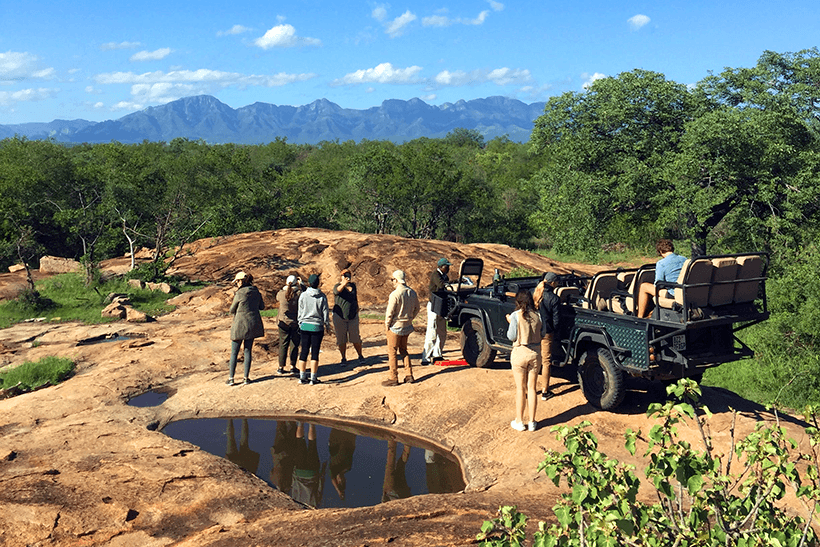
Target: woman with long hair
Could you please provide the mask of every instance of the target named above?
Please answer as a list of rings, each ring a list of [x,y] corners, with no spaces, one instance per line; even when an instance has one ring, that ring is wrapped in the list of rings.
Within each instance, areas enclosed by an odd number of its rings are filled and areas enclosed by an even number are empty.
[[[537,389],[537,381],[541,360],[540,350],[542,325],[540,317],[535,307],[532,294],[524,289],[520,289],[516,295],[516,310],[507,316],[509,323],[507,334],[509,340],[513,342],[513,347],[510,359],[515,385],[515,418],[511,423],[511,427],[518,431],[535,431],[536,427]],[[526,407],[529,420],[526,426],[523,419]]]

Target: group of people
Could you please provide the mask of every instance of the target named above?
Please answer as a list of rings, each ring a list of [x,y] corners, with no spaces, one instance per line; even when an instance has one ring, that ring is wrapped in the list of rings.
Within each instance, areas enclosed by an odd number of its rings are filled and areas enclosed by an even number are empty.
[[[339,280],[333,287],[334,305],[330,308],[327,296],[319,289],[320,277],[316,274],[309,275],[306,287],[298,277],[290,274],[285,285],[277,294],[279,343],[278,373],[298,375],[300,384],[316,385],[321,382],[318,377],[319,353],[324,334],[331,334],[331,317],[342,364],[347,364],[346,352],[348,344],[353,346],[360,361],[364,359],[359,324],[359,309],[357,289],[349,269],[343,269]],[[395,270],[390,278],[394,288],[389,297],[385,317],[385,325],[390,376],[382,383],[387,386],[398,386],[398,361],[402,360],[405,370],[404,383],[412,383],[414,379],[407,343],[409,335],[413,332],[413,321],[420,311],[418,294],[407,286],[404,270]],[[240,348],[244,347],[244,373],[243,384],[251,384],[250,373],[253,339],[264,336],[264,328],[260,312],[265,306],[260,292],[253,284],[253,275],[239,271],[234,279],[237,289],[230,309],[233,319],[230,336],[232,341],[228,385],[236,385],[235,372]],[[441,357],[441,347],[446,336],[446,324],[439,338],[435,338],[429,354]]]

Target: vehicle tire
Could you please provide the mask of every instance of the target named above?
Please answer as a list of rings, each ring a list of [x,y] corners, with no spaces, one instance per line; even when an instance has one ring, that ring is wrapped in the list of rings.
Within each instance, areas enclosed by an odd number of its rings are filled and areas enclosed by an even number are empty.
[[[618,369],[612,356],[606,348],[599,347],[589,349],[583,354],[578,367],[578,382],[587,401],[595,407],[604,410],[611,410],[615,408],[623,401],[625,394],[623,372]]]
[[[460,343],[463,357],[468,364],[481,368],[485,367],[494,361],[496,354],[496,350],[492,349],[487,340],[486,335],[482,321],[478,318],[472,316],[462,327]]]

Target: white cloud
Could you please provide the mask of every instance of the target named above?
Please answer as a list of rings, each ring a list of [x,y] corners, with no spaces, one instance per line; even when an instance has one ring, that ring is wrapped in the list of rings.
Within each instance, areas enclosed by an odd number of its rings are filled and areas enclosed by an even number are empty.
[[[503,11],[505,7],[503,3],[495,1],[496,0],[489,0],[490,7],[495,11]]]
[[[417,19],[417,16],[408,10],[403,14],[386,25],[386,33],[392,38],[394,38],[402,35],[408,25]]]
[[[9,105],[21,102],[30,102],[46,100],[56,95],[59,91],[59,89],[51,88],[31,88],[10,92],[0,92],[0,105]]]
[[[426,102],[436,101],[437,95],[435,94],[428,94],[420,97],[420,99]]]
[[[322,45],[321,40],[315,38],[303,37],[297,36],[295,28],[291,25],[287,24],[282,24],[271,28],[261,37],[254,40],[254,44],[259,47],[266,50],[275,47],[317,46]]]
[[[400,84],[411,84],[421,82],[417,75],[423,68],[418,66],[413,66],[402,69],[394,68],[391,63],[382,63],[374,68],[364,69],[350,73],[339,79],[333,81],[330,85],[336,86],[343,85],[355,85],[365,83]]]
[[[13,80],[20,81],[30,79],[49,79],[54,77],[56,71],[52,68],[38,68],[40,59],[36,55],[25,52],[17,52],[9,51],[5,53],[0,53],[0,82]]]
[[[169,55],[173,51],[169,48],[162,48],[152,51],[141,51],[131,56],[129,60],[133,62],[150,61],[160,60],[164,58]]]
[[[582,78],[585,80],[581,87],[584,89],[589,89],[596,80],[602,79],[608,77],[604,74],[600,73],[595,73],[591,75],[587,73],[582,74]]]
[[[134,49],[143,45],[139,42],[129,42],[125,41],[120,43],[112,42],[105,43],[100,46],[101,50],[105,51],[125,49]]]
[[[647,15],[638,14],[628,19],[629,27],[634,31],[639,29],[649,23],[651,20]]]
[[[378,5],[373,9],[371,14],[373,18],[380,22],[386,21],[387,15],[387,11],[385,5]]]
[[[459,18],[451,18],[444,15],[437,15],[422,18],[422,26],[429,26],[446,27],[454,24],[471,25],[482,25],[489,14],[489,10],[483,10],[477,17],[470,19],[458,17]]]
[[[218,31],[217,36],[237,35],[240,34],[251,31],[252,29],[238,24],[233,26],[229,30],[225,31]]]
[[[512,69],[505,67],[492,70],[485,70],[479,69],[467,72],[458,70],[453,72],[445,70],[435,76],[434,82],[440,86],[457,87],[468,85],[475,85],[488,82],[494,83],[501,86],[513,84],[519,85],[533,81],[530,71],[526,69]]]
[[[104,107],[104,103],[102,102],[97,102],[92,106],[96,109],[100,109]]]

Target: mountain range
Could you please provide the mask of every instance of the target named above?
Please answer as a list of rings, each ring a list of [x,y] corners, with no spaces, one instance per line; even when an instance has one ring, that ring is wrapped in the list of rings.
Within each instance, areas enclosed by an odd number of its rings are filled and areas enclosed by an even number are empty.
[[[23,136],[29,139],[52,138],[61,142],[81,143],[167,141],[180,137],[214,143],[258,144],[273,141],[278,137],[286,138],[288,142],[313,144],[325,141],[389,140],[398,143],[421,137],[442,138],[457,127],[478,131],[486,140],[505,135],[513,141],[528,141],[535,119],[544,112],[545,102],[527,104],[518,100],[497,96],[432,106],[419,99],[403,100],[386,100],[380,106],[361,110],[343,108],[325,99],[320,99],[303,106],[281,106],[258,102],[235,110],[209,94],[184,98],[159,106],[146,108],[114,120],[95,122],[83,120],[55,120],[49,123],[29,123],[0,126],[0,138]]]

